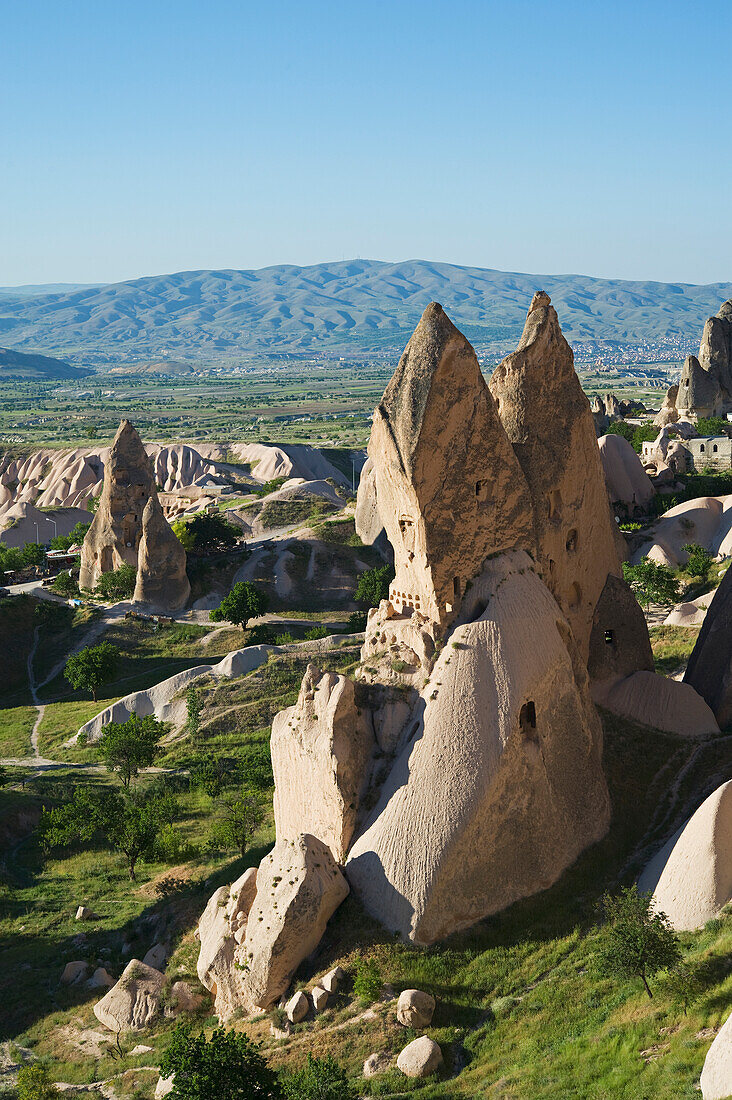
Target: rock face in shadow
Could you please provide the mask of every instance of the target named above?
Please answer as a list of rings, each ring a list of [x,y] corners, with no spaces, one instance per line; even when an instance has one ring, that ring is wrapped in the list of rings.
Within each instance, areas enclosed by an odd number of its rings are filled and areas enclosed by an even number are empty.
[[[154,609],[178,610],[185,606],[190,596],[190,585],[186,571],[186,552],[165,518],[156,494],[148,499],[142,514],[142,532],[138,554],[138,570],[134,598],[135,602],[143,603]]]
[[[177,610],[184,606],[190,594],[190,587],[186,573],[186,554],[163,514],[158,498],[152,464],[137,432],[129,421],[122,420],[105,464],[103,488],[98,508],[82,546],[79,582],[81,589],[94,590],[102,574],[126,564],[138,570],[134,599],[156,610]]]
[[[396,575],[388,599],[398,613],[417,610],[441,627],[455,619],[467,582],[480,571],[486,556],[532,543],[530,503],[524,478],[504,432],[472,346],[454,326],[438,303],[432,303],[425,311],[376,410],[368,449],[375,479],[379,513],[394,551]]]
[[[654,663],[652,649],[644,614],[633,593],[625,581],[611,574],[607,579],[594,613],[589,650],[588,671],[592,681],[608,681],[623,678],[641,670],[654,671]]]
[[[389,928],[422,945],[431,943],[553,883],[582,850],[605,834],[609,820],[609,799],[601,765],[602,731],[590,698],[586,673],[578,680],[569,647],[573,645],[566,621],[524,552],[512,552],[493,558],[471,588],[465,614],[478,617],[454,629],[423,692],[406,743],[383,787],[381,797],[366,828],[353,845],[346,868],[348,879],[368,910]]]
[[[707,319],[702,335],[698,357],[688,356],[682,369],[676,404],[678,410],[683,416],[702,417],[723,415],[732,409],[732,299],[723,304],[717,315]]]
[[[700,632],[688,663],[683,683],[691,685],[712,709],[719,725],[723,729],[732,725],[732,569],[728,569],[723,578],[708,609]]]
[[[337,862],[344,862],[354,830],[374,741],[370,712],[356,702],[356,686],[353,681],[329,672],[323,673],[313,663],[307,668],[296,704],[276,714],[272,725],[271,752],[275,783],[274,812],[277,840],[294,840],[303,832],[316,836],[328,846]]]
[[[676,931],[689,931],[698,929],[717,916],[732,897],[732,781],[728,781],[716,789],[702,804],[683,827],[676,833],[653,859],[639,879],[639,889],[647,893],[652,892],[655,906],[667,915]]]
[[[542,577],[567,618],[582,656],[587,661],[594,612],[609,574],[621,576],[618,534],[610,508],[590,407],[574,369],[573,353],[563,335],[548,295],[541,291],[534,296],[518,348],[497,367],[489,383],[502,421],[529,486]]]
[[[116,569],[125,563],[137,568],[139,547],[142,536],[142,521],[145,505],[156,492],[151,464],[138,433],[129,421],[123,420],[114,439],[105,468],[103,488],[97,511],[84,540],[82,550],[79,583],[81,588],[94,589],[102,573]]]
[[[678,413],[683,416],[709,417],[718,415],[722,411],[723,399],[722,390],[715,376],[701,366],[699,359],[690,354],[685,360],[682,370],[676,402]]]

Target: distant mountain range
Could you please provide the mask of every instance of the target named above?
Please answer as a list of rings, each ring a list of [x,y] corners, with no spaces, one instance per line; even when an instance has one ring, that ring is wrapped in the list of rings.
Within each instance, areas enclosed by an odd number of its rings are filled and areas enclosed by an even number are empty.
[[[30,380],[46,380],[75,379],[90,375],[91,371],[75,366],[61,360],[36,354],[26,354],[5,348],[0,348],[0,380],[5,381],[13,379]]]
[[[513,343],[521,331],[530,299],[539,287],[550,293],[566,335],[573,342],[609,341],[620,345],[674,340],[696,346],[704,322],[732,293],[732,282],[705,285],[596,279],[577,275],[528,275],[421,261],[391,262],[356,260],[301,267],[280,266],[254,270],[190,271],[100,286],[69,288],[3,288],[0,292],[0,341],[9,346],[87,356],[98,352],[111,357],[172,355],[217,358],[241,354],[344,352],[354,354],[402,348],[428,301],[439,300],[453,320],[475,344],[487,347]]]

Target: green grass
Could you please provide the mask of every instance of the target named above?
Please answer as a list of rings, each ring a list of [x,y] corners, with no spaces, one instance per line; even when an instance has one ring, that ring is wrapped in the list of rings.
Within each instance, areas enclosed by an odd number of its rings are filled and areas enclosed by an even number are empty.
[[[22,706],[0,710],[0,758],[11,757],[23,757],[29,754],[31,750],[30,737],[37,713],[36,708],[32,706]]]
[[[661,625],[652,627],[649,631],[654,659],[655,671],[663,675],[672,675],[685,665],[693,649],[699,634],[699,627],[669,626]]]

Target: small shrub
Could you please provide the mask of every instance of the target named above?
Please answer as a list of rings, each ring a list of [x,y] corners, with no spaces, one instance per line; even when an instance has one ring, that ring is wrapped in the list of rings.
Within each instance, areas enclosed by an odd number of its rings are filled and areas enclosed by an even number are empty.
[[[361,1000],[372,1003],[380,997],[383,986],[383,979],[378,965],[374,957],[359,959],[355,965],[355,974],[353,988],[354,994]]]
[[[304,635],[304,640],[315,640],[326,637],[328,633],[327,629],[323,625],[318,625],[307,630]]]
[[[51,1079],[50,1073],[47,1067],[38,1063],[21,1066],[18,1072],[17,1085],[17,1100],[49,1100],[61,1095]]]

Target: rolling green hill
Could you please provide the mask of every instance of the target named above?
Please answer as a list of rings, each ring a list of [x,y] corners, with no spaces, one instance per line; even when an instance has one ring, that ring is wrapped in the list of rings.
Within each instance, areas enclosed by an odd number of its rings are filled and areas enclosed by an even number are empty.
[[[36,354],[27,354],[4,348],[0,348],[0,379],[4,381],[13,379],[28,380],[42,380],[79,378],[92,373],[86,369],[77,367],[58,359]]]

